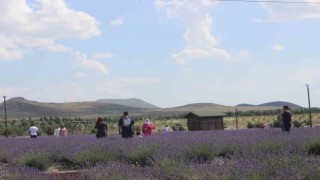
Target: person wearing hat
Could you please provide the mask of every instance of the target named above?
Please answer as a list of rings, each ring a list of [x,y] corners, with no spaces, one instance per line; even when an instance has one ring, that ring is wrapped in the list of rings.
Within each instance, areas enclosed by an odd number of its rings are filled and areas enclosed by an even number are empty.
[[[150,136],[152,134],[152,130],[155,129],[155,125],[154,127],[153,125],[148,118],[145,118],[144,123],[142,127],[142,131],[144,136]]]

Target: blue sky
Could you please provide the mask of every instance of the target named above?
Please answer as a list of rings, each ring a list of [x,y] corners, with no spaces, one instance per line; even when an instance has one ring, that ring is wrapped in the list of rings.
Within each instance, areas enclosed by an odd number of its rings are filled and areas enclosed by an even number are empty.
[[[10,98],[20,96],[31,100],[43,102],[61,102],[90,101],[99,99],[128,98],[139,98],[161,107],[171,107],[194,103],[206,102],[227,105],[234,105],[242,103],[258,104],[273,101],[288,101],[304,106],[308,105],[306,83],[310,84],[311,106],[320,107],[320,82],[320,58],[320,4],[287,4],[263,3],[224,2],[205,0],[113,0],[0,0],[0,93]]]

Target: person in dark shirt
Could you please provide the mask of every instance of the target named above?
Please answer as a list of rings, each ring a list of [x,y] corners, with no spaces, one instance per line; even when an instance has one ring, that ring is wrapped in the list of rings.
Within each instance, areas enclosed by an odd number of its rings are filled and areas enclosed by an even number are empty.
[[[128,138],[133,136],[134,132],[134,121],[133,119],[129,117],[129,114],[126,110],[126,113],[125,111],[123,115],[119,120],[118,126],[119,132],[119,134],[121,134],[123,138]]]
[[[106,123],[102,121],[104,120],[100,117],[98,117],[95,127],[97,130],[96,136],[97,138],[106,137],[107,135],[106,130],[107,132],[107,124],[104,124]]]
[[[283,111],[282,116],[284,131],[286,132],[290,132],[291,124],[291,119],[292,115],[290,110],[288,106],[283,106]]]

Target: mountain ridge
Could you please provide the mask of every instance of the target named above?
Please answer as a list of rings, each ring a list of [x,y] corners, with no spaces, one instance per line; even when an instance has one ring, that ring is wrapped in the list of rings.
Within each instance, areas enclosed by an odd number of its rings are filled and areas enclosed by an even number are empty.
[[[128,111],[132,114],[147,116],[172,116],[184,114],[191,111],[205,112],[206,111],[233,112],[236,106],[228,106],[212,103],[198,103],[188,104],[176,107],[162,108],[159,107],[137,98],[119,99],[101,99],[94,101],[70,102],[61,103],[47,102],[40,102],[28,100],[22,97],[15,97],[5,101],[8,117],[43,117],[47,116],[58,117],[76,117],[111,116],[120,116],[124,111]],[[248,111],[252,110],[256,111],[263,110],[269,110],[278,109],[284,105],[288,105],[292,108],[301,108],[301,106],[290,106],[294,103],[290,103],[282,101],[273,101],[278,103],[273,105],[272,102],[261,104],[259,105],[241,104],[237,106],[239,111]],[[0,103],[0,109],[5,109],[4,108],[4,103]],[[4,117],[4,111],[0,110],[0,116]]]
[[[303,107],[293,103],[285,101],[273,101],[269,102],[256,105],[250,104],[239,104],[235,106],[276,106],[281,107],[287,105],[285,106],[289,106],[289,107],[294,109],[303,108]]]

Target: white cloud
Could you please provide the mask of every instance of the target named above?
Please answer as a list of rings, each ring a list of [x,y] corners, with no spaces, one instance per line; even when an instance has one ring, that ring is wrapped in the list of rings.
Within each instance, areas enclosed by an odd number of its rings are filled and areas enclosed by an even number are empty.
[[[25,94],[25,96],[27,99],[40,101],[45,102],[67,102],[84,101],[88,101],[92,92],[91,88],[82,83],[72,82],[64,82],[66,83],[61,83],[43,87],[41,88],[34,89],[31,91]]]
[[[308,3],[308,2],[312,2],[314,1],[306,0],[301,0],[301,2],[306,2],[304,3],[296,3],[288,4],[290,3],[283,4],[279,4],[262,2],[260,3],[264,9],[268,12],[269,16],[269,21],[274,22],[284,21],[291,20],[299,19],[314,18],[319,18],[320,16],[320,6],[317,4]]]
[[[114,26],[118,26],[123,24],[124,23],[124,19],[122,17],[118,17],[118,18],[111,21],[110,24]]]
[[[198,0],[169,0],[165,1],[161,0],[156,0],[155,4],[157,8],[162,9],[166,12],[167,17],[173,18],[177,18],[182,20],[186,28],[186,32],[184,34],[184,39],[186,43],[184,50],[173,54],[172,56],[176,61],[177,63],[181,64],[185,63],[188,59],[200,59],[207,58],[221,60],[230,60],[231,58],[230,54],[225,50],[217,47],[219,43],[218,39],[212,34],[212,17],[208,13],[209,7],[215,5],[216,3],[205,0],[200,1]]]
[[[298,82],[299,83],[317,83],[320,78],[320,66],[317,66],[313,67],[300,69],[297,73],[293,75],[287,76],[287,79]]]
[[[87,77],[87,74],[83,72],[79,72],[74,75],[78,78],[82,78]]]
[[[24,88],[10,87],[2,87],[4,86],[0,87],[0,95],[8,97],[7,98],[7,99],[18,96],[20,96],[19,94],[26,91],[28,89]]]
[[[89,58],[88,59],[86,55],[79,52],[73,52],[75,58],[76,58],[75,62],[75,66],[85,68],[89,70],[95,71],[98,72],[105,74],[108,74],[109,72],[106,66],[102,63],[96,60],[96,59]]]
[[[1,14],[0,23],[0,60],[2,59],[6,60],[22,58],[25,51],[34,48],[43,49],[56,52],[66,51],[69,49],[55,42],[59,39],[72,38],[85,39],[102,34],[101,33],[98,27],[98,23],[95,18],[83,12],[74,10],[67,6],[64,0],[37,0],[33,6],[29,5],[26,0],[0,0],[0,10]]]
[[[193,72],[192,68],[188,67],[184,67],[180,69],[179,69],[178,73],[179,71],[179,74],[187,75]]]
[[[95,60],[100,59],[109,59],[114,57],[114,54],[110,53],[97,53],[95,54],[90,58]]]
[[[240,81],[228,83],[214,85],[210,87],[207,88],[207,90],[218,92],[228,93],[235,92],[239,91],[241,88],[241,91],[243,91],[255,88],[257,84],[257,82],[250,81],[244,80],[240,80]]]
[[[123,98],[136,97],[142,90],[143,92],[142,94],[148,93],[147,91],[143,91],[143,88],[146,87],[153,85],[159,82],[160,82],[160,80],[151,78],[120,78],[116,79],[112,79],[104,83],[101,84],[103,85],[98,85],[96,89],[98,92],[106,94],[110,96],[118,97],[119,98]],[[140,88],[135,88],[138,87]]]
[[[286,48],[282,45],[278,44],[279,45],[274,45],[273,48],[274,51],[282,51]]]
[[[254,18],[253,21],[256,23],[261,23],[262,21],[262,20],[258,18]]]

